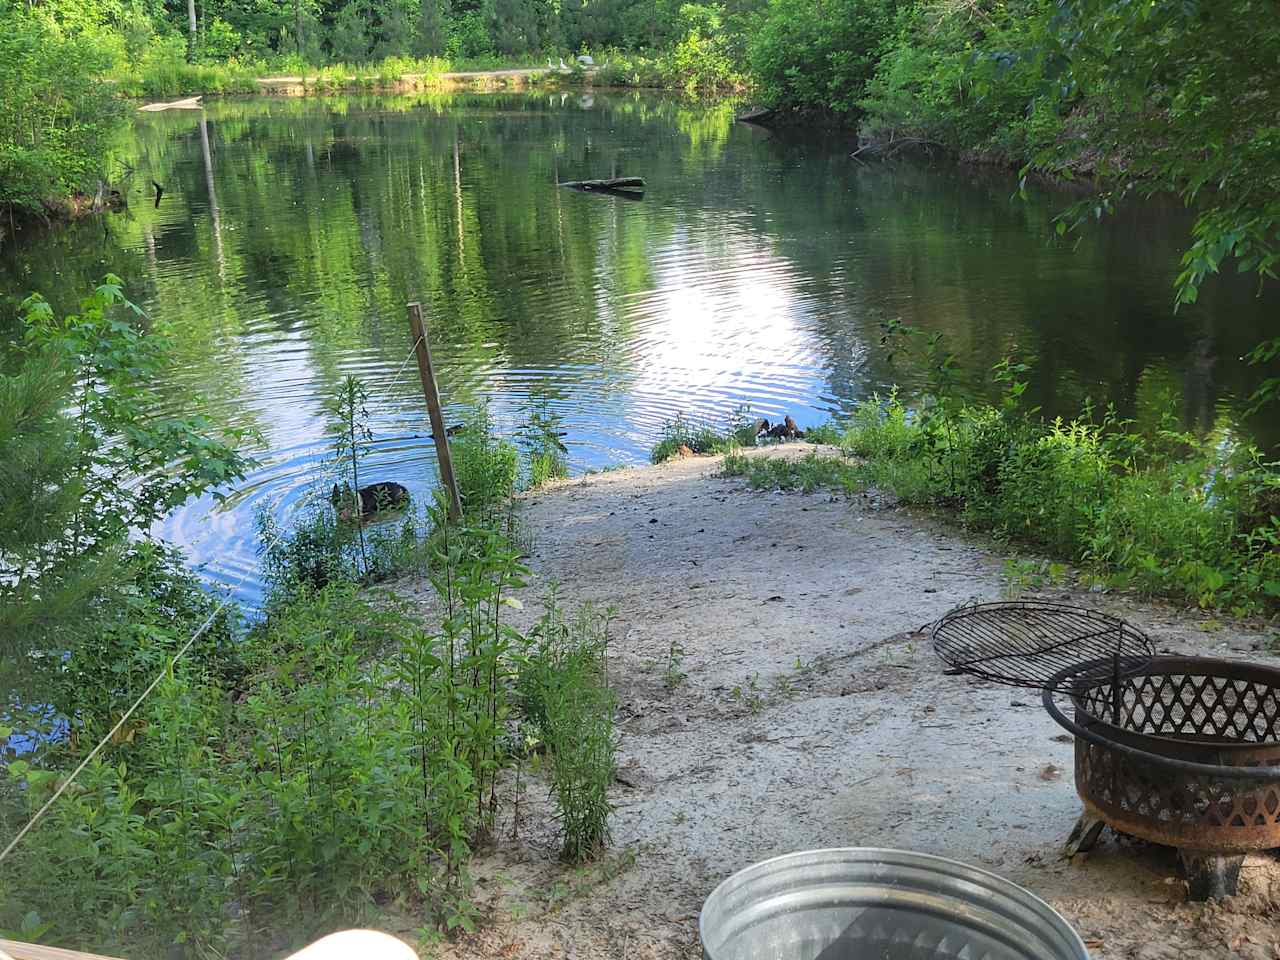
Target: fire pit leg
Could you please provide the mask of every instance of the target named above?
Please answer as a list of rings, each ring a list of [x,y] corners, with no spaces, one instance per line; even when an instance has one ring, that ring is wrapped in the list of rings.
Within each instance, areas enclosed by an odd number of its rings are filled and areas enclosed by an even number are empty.
[[[1092,850],[1098,841],[1106,822],[1085,812],[1077,821],[1068,839],[1064,849],[1064,857],[1069,859],[1079,853],[1086,853]]]
[[[1224,899],[1236,894],[1240,870],[1244,859],[1243,855],[1225,855],[1179,848],[1179,856],[1182,863],[1189,889],[1189,899],[1195,901]]]

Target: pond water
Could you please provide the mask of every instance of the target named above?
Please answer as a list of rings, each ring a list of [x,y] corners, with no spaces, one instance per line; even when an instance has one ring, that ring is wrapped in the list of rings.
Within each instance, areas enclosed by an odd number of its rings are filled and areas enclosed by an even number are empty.
[[[221,506],[208,497],[176,513],[158,530],[250,605],[258,598],[253,516],[262,507],[286,522],[324,477],[334,424],[326,403],[348,372],[367,382],[375,443],[361,474],[368,480],[397,480],[422,495],[433,482],[436,465],[405,318],[405,301],[421,299],[427,311],[442,394],[452,408],[487,401],[501,430],[512,435],[537,411],[561,424],[573,472],[644,460],[664,421],[677,413],[721,420],[740,403],[771,419],[788,412],[807,426],[897,382],[914,386],[920,372],[880,346],[881,323],[894,318],[944,335],[974,387],[988,391],[990,365],[1012,353],[1031,366],[1029,398],[1050,413],[1074,414],[1087,396],[1141,418],[1174,409],[1189,427],[1242,429],[1270,447],[1280,438],[1275,423],[1235,423],[1235,409],[1262,376],[1239,357],[1278,326],[1278,298],[1259,299],[1249,282],[1213,282],[1194,308],[1173,312],[1171,286],[1188,221],[1184,211],[1151,205],[1107,223],[1078,242],[1055,242],[1052,217],[1069,199],[1058,193],[1017,199],[1012,175],[947,167],[859,164],[844,141],[777,135],[733,122],[732,104],[694,105],[651,96],[597,93],[217,101],[203,111],[139,114],[120,149],[132,166],[128,210],[0,249],[0,289],[17,296],[36,289],[66,308],[108,270],[123,276],[132,299],[176,328],[178,356],[161,390],[165,410],[188,411],[198,395],[215,422],[259,430],[258,466]],[[642,203],[565,191],[555,182],[615,175],[643,175],[649,187]],[[151,180],[166,188],[158,207],[152,203]]]

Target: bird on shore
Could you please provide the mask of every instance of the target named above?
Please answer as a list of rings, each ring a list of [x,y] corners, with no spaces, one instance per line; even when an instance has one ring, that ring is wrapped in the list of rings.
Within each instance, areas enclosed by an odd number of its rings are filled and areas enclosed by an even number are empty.
[[[547,61],[548,67],[550,69],[554,69],[555,67],[554,63],[553,62],[549,57]]]
[[[565,63],[562,56],[559,61],[559,69],[562,71],[566,71],[569,69]]]

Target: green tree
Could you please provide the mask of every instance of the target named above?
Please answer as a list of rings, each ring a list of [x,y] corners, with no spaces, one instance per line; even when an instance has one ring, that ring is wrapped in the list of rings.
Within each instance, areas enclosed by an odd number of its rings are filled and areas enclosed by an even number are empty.
[[[531,0],[491,0],[490,17],[490,26],[496,50],[506,55],[520,55],[538,47],[536,14]]]
[[[40,296],[28,297],[23,306],[24,350],[13,373],[0,376],[0,611],[0,634],[30,651],[41,647],[57,625],[86,614],[84,605],[120,571],[111,572],[128,544],[145,538],[154,522],[182,503],[242,476],[247,462],[231,448],[214,439],[204,418],[153,417],[152,381],[162,368],[169,343],[162,330],[141,331],[136,309],[124,299],[119,279],[110,277],[80,304],[80,314],[58,317]]]
[[[108,142],[124,112],[121,105],[101,78],[111,63],[109,54],[84,33],[63,29],[41,7],[29,12],[23,4],[0,0],[0,209],[26,214],[43,214],[47,208],[56,208],[77,192],[93,192],[109,158]]]
[[[583,0],[561,0],[560,5],[559,28],[559,34],[563,42],[568,49],[576,51],[583,42],[583,27],[584,5]]]
[[[446,22],[450,13],[448,0],[420,0],[418,16],[415,26],[414,41],[414,51],[419,56],[439,56],[445,53],[447,44]]]
[[[332,56],[336,61],[350,63],[363,63],[368,61],[371,44],[369,29],[370,14],[366,6],[361,0],[350,0],[337,11],[330,34],[330,48]]]
[[[757,34],[750,43],[750,62],[765,100],[775,107],[791,109],[823,109],[845,114],[855,112],[888,44],[894,24],[894,0],[828,0],[817,6],[809,0],[772,0]]]
[[[416,0],[382,0],[377,11],[379,22],[378,38],[373,55],[375,60],[381,60],[390,57],[402,57],[411,54],[414,44]]]
[[[1110,0],[1062,0],[1051,23],[1045,53],[1063,80],[1056,87],[1062,110],[1082,113],[1071,133],[1038,156],[1035,165],[1059,173],[1081,163],[1083,148],[1107,184],[1100,198],[1076,209],[1077,219],[1104,213],[1126,195],[1175,192],[1198,213],[1177,285],[1179,302],[1194,302],[1200,283],[1233,257],[1240,272],[1252,272],[1262,279],[1273,278],[1280,254],[1280,14],[1274,0],[1148,0],[1139,3]]]

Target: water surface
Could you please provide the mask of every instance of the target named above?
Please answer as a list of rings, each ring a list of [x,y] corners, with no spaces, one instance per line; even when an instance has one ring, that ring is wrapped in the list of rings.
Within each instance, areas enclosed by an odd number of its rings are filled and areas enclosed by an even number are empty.
[[[536,411],[559,420],[573,471],[643,461],[664,420],[679,412],[718,420],[743,402],[762,415],[814,423],[893,383],[918,384],[918,367],[880,346],[881,324],[895,318],[945,335],[972,384],[987,391],[991,363],[1013,354],[1032,366],[1030,399],[1051,414],[1074,414],[1086,397],[1148,419],[1168,409],[1196,430],[1235,429],[1235,410],[1262,375],[1238,360],[1257,340],[1277,332],[1277,297],[1260,300],[1250,283],[1211,282],[1197,306],[1174,313],[1170,290],[1188,217],[1176,208],[1147,205],[1069,244],[1054,241],[1052,218],[1067,200],[1058,193],[1017,200],[1012,175],[947,167],[858,164],[843,141],[779,136],[733,122],[730,104],[695,105],[638,95],[547,94],[228,100],[199,111],[139,115],[120,148],[132,166],[129,211],[0,249],[0,286],[12,296],[38,289],[66,308],[108,269],[123,276],[131,299],[175,327],[178,357],[162,388],[166,411],[188,411],[197,395],[217,423],[260,431],[259,466],[220,507],[208,497],[176,513],[159,530],[250,604],[258,597],[252,515],[262,507],[286,522],[324,471],[334,424],[326,404],[348,372],[367,382],[375,444],[362,472],[368,480],[397,480],[425,494],[436,469],[405,319],[405,301],[421,300],[428,311],[441,391],[452,408],[487,400],[502,431],[514,434]],[[633,202],[557,189],[555,181],[616,175],[645,176],[647,198]],[[1273,445],[1277,427],[1255,420],[1237,428]],[[158,208],[151,203],[151,180],[166,187]]]

